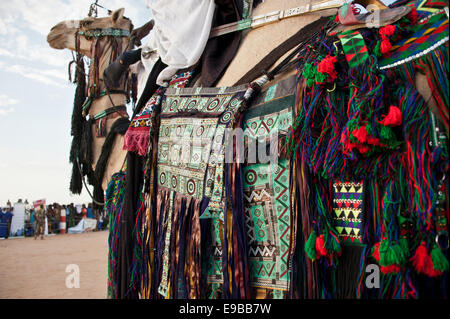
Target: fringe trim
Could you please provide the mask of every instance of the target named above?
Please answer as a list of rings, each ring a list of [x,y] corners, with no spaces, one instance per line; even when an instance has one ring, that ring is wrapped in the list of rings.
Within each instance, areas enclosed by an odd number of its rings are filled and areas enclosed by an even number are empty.
[[[150,139],[149,130],[147,129],[137,130],[133,130],[133,128],[129,128],[125,134],[124,138],[124,142],[123,149],[132,152],[134,152],[142,156],[147,155],[148,147]]]

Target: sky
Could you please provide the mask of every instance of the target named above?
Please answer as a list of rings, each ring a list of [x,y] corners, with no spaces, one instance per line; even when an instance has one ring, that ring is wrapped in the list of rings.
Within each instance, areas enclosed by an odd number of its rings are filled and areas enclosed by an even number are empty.
[[[71,167],[69,160],[69,153],[71,141],[70,126],[75,85],[69,82],[67,67],[72,58],[70,50],[56,50],[49,47],[46,37],[52,26],[65,20],[86,18],[92,0],[0,0],[0,181],[0,207],[4,207],[9,199],[13,204],[20,198],[29,202],[40,199],[46,199],[47,203],[90,203],[91,199],[85,190],[79,195],[72,195],[69,190]],[[150,19],[150,12],[145,4],[145,0],[99,0],[99,4],[112,10],[125,8],[124,15],[132,20],[134,26],[139,27]],[[106,16],[108,11],[98,8],[98,16]]]

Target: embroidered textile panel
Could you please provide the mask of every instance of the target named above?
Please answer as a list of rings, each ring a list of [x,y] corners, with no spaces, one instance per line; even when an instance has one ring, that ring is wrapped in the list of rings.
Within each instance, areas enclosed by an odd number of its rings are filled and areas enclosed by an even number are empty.
[[[288,260],[290,236],[289,166],[287,159],[279,158],[276,163],[244,163],[243,168],[244,194],[244,204],[247,236],[249,241],[250,285],[256,288],[266,288],[273,291],[273,298],[282,298],[284,291],[288,289],[290,273]],[[294,104],[294,98],[292,94],[295,90],[296,80],[295,76],[274,84],[257,96],[245,114],[244,121],[244,135],[246,141],[245,146],[248,151],[248,138],[264,140],[264,144],[271,134],[284,135],[292,124],[292,108]],[[223,222],[214,217],[212,225],[213,247],[208,274],[208,283],[212,284],[213,288],[223,283],[222,262],[222,238]]]
[[[333,218],[335,229],[337,230],[339,238],[342,244],[347,245],[363,245],[361,237],[362,232],[363,198],[363,182],[345,182],[335,181],[333,185],[334,194],[333,199]]]
[[[273,161],[261,162],[261,156],[256,156],[256,162],[251,163],[252,157],[249,153],[257,151],[250,148],[260,143],[269,144],[269,136],[274,136],[278,139],[287,134],[293,121],[292,110],[295,102],[293,90],[282,90],[294,84],[288,79],[269,88],[266,93],[245,115],[244,134],[249,155],[243,169],[245,219],[249,249],[250,285],[256,288],[274,289],[274,297],[279,296],[282,290],[288,290],[290,274],[290,264],[289,257],[291,229],[291,220],[289,186],[289,161],[278,154]],[[286,97],[279,95],[289,93]]]
[[[202,217],[217,216],[223,220],[224,201],[223,186],[224,145],[225,131],[228,124],[243,101],[243,96],[246,90],[245,86],[226,88],[199,88],[167,89],[161,103],[161,114],[160,131],[158,145],[158,185],[179,193],[199,199],[206,197],[210,198],[209,204]]]

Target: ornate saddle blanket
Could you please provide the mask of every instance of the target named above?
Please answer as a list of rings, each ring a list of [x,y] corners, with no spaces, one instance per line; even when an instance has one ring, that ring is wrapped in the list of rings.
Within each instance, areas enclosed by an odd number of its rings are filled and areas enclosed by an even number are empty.
[[[284,292],[289,288],[290,268],[290,253],[291,219],[289,185],[289,162],[283,155],[284,136],[292,125],[292,109],[294,102],[295,76],[273,85],[259,95],[244,115],[243,130],[245,145],[245,160],[242,171],[243,183],[245,229],[247,233],[250,280],[250,285],[253,289],[252,297],[265,298],[284,298]],[[219,218],[214,218],[212,223],[213,245],[208,276],[208,281],[212,286],[212,297],[223,282],[222,267],[222,231],[223,223]],[[271,150],[270,142],[271,136],[274,140]],[[267,156],[275,151],[275,156]],[[263,149],[265,154],[259,154]]]
[[[244,100],[244,96],[248,86],[243,86],[224,88],[167,88],[161,102],[160,123],[157,156],[157,213],[165,228],[158,237],[164,239],[164,243],[158,250],[164,250],[162,257],[162,277],[158,292],[165,297],[169,296],[171,284],[174,298],[197,297],[201,294],[199,287],[201,243],[200,238],[200,218],[211,217],[223,222],[225,205],[224,168],[225,153],[228,146],[226,139],[226,130]],[[185,266],[178,267],[177,265],[186,265],[188,272],[179,273]]]

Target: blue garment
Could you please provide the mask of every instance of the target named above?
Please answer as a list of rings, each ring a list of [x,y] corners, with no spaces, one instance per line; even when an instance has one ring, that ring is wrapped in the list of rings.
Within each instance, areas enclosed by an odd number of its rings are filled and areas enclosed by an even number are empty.
[[[7,222],[10,222],[13,216],[13,214],[12,213],[8,211],[6,212],[0,211],[0,237],[8,237],[9,235],[9,231],[10,231],[8,226],[11,225]]]
[[[30,214],[30,223],[33,224],[35,220],[35,210],[33,209]]]
[[[95,218],[94,214],[93,213],[93,209],[89,207],[87,209],[87,218]]]

